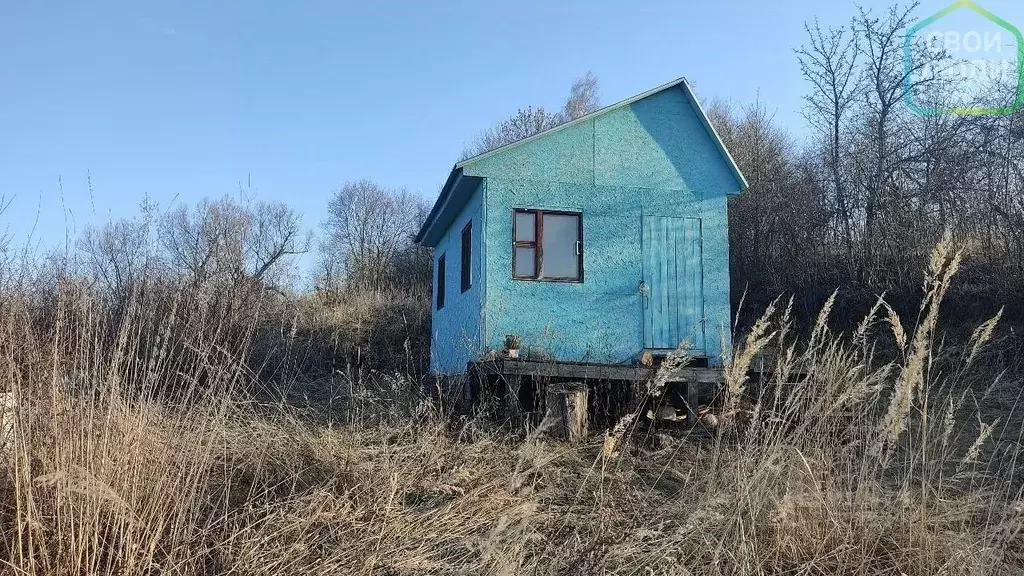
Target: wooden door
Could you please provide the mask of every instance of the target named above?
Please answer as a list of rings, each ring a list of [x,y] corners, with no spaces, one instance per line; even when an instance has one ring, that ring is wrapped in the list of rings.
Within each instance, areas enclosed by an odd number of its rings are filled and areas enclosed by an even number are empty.
[[[701,219],[695,218],[644,216],[642,222],[643,283],[641,288],[644,311],[644,332],[645,348],[659,350],[675,349],[682,341],[688,341],[691,349],[698,355],[704,354],[706,349],[704,311]]]

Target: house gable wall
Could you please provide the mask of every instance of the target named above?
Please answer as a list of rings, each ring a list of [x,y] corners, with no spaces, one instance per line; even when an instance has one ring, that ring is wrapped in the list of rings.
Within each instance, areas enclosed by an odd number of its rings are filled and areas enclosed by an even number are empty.
[[[743,188],[682,88],[675,86],[624,106],[461,165],[465,175],[481,177],[486,194],[477,193],[463,211],[475,215],[482,207],[484,278],[482,293],[466,300],[466,306],[481,306],[474,311],[457,304],[457,242],[466,214],[460,214],[434,253],[448,252],[450,309],[435,314],[436,335],[447,341],[464,341],[463,334],[476,333],[475,350],[465,354],[439,340],[432,355],[441,371],[462,371],[467,361],[490,349],[502,349],[505,334],[521,335],[525,349],[567,361],[630,362],[644,348],[643,303],[638,286],[643,278],[640,226],[645,215],[701,218],[703,233],[703,258],[707,353],[713,363],[731,345],[730,328],[727,196]],[[512,215],[516,207],[573,211],[583,213],[585,282],[579,283],[537,282],[511,279]]]

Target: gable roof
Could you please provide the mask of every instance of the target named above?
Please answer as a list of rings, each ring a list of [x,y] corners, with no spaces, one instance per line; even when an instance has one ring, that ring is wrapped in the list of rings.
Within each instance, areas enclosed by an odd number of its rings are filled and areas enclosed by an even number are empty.
[[[682,77],[675,80],[592,112],[529,137],[499,147],[458,162],[454,165],[439,196],[415,238],[415,242],[423,244],[429,233],[438,223],[439,217],[446,207],[455,205],[459,209],[473,191],[467,193],[464,184],[470,184],[473,189],[480,178],[464,176],[462,171],[465,166],[570,127],[630,105],[638,101],[671,88],[680,87],[726,163],[730,171],[740,184],[740,193],[748,188],[748,183],[700,104],[686,78]],[[464,197],[460,203],[454,196]]]

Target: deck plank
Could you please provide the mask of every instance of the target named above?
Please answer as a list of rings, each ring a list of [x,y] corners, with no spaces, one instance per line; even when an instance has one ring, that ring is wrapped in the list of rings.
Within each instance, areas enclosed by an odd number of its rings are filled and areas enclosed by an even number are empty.
[[[622,365],[576,362],[539,361],[520,359],[497,359],[477,363],[476,367],[483,373],[496,375],[565,378],[593,380],[645,381],[653,378],[658,368],[638,365]],[[707,384],[719,384],[724,382],[723,371],[718,368],[687,367],[676,370],[670,379]]]

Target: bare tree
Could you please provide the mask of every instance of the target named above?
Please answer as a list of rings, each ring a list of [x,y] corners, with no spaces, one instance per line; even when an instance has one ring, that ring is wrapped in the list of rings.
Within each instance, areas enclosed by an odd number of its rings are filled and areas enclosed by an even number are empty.
[[[404,189],[387,189],[367,179],[344,184],[328,203],[327,218],[322,224],[324,239],[322,246],[322,270],[334,279],[327,277],[329,284],[341,274],[349,286],[359,285],[374,288],[393,282],[399,277],[399,263],[409,251],[418,249],[412,243],[413,236],[427,214],[428,206],[424,199]]]
[[[108,294],[116,298],[125,298],[133,286],[148,274],[157,274],[161,257],[155,249],[154,220],[158,213],[158,207],[146,197],[140,205],[140,214],[130,218],[124,218],[109,222],[101,226],[87,226],[75,244],[82,258],[80,264],[86,277],[99,283]]]
[[[524,139],[549,129],[578,118],[596,110],[600,107],[598,79],[590,72],[575,80],[570,89],[570,93],[560,112],[549,113],[542,107],[528,107],[519,109],[515,114],[477,135],[472,144],[462,152],[462,160]]]
[[[863,137],[871,144],[858,158],[862,159],[860,184],[864,199],[863,206],[864,230],[862,241],[863,262],[857,274],[861,281],[867,280],[881,268],[875,257],[880,215],[884,213],[895,214],[884,205],[898,205],[904,202],[901,167],[914,154],[911,150],[914,144],[913,131],[920,126],[904,103],[908,95],[928,91],[930,84],[938,81],[937,76],[920,74],[927,67],[940,66],[945,55],[940,51],[933,51],[927,43],[919,43],[914,60],[907,67],[904,57],[904,40],[918,3],[907,6],[894,5],[881,17],[873,16],[869,10],[860,7],[852,26],[854,33],[861,37],[857,45],[864,62],[862,73],[864,99],[861,107],[864,129]]]
[[[817,22],[806,24],[807,42],[795,52],[807,85],[805,116],[816,135],[801,147],[793,146],[765,113],[755,108],[737,116],[721,105],[711,106],[711,118],[750,181],[750,191],[730,202],[734,284],[750,288],[748,303],[758,308],[785,291],[794,294],[797,309],[815,310],[835,285],[845,287],[849,305],[862,306],[884,290],[891,304],[916,300],[917,276],[936,240],[947,230],[956,234],[961,245],[970,247],[963,278],[972,285],[972,309],[994,311],[1024,289],[1024,126],[1020,113],[1002,117],[916,113],[921,106],[939,110],[974,104],[949,100],[965,93],[956,76],[944,74],[956,63],[934,45],[911,39],[912,57],[908,67],[903,48],[915,6],[890,8],[877,16],[862,8],[848,29],[822,29]],[[1007,106],[1015,97],[1015,77],[1012,86],[984,85],[969,94],[983,106]],[[908,95],[919,105],[907,107]]]
[[[86,274],[102,283],[107,291],[119,297],[127,294],[131,286],[142,274],[147,267],[150,255],[147,249],[148,241],[148,231],[145,225],[136,219],[121,219],[99,227],[87,227],[78,241],[78,249],[85,257]]]
[[[814,293],[810,287],[826,284],[823,272],[829,269],[818,264],[827,257],[820,240],[828,229],[828,220],[821,191],[809,176],[808,161],[801,158],[793,140],[773,122],[772,116],[761,105],[753,105],[735,112],[722,102],[714,102],[709,109],[709,117],[748,180],[750,187],[744,194],[732,200],[729,208],[731,256],[730,263],[738,286],[737,297],[746,289],[758,298],[755,307],[765,303],[762,295],[800,292],[801,297]],[[797,304],[810,308],[811,304],[798,299]]]
[[[278,282],[288,273],[289,258],[308,252],[311,234],[303,231],[300,217],[289,207],[281,203],[259,202],[246,206],[227,196],[217,200],[205,199],[193,208],[181,206],[164,214],[159,226],[159,240],[175,273],[191,278],[195,284],[235,285],[249,280],[267,284]]]
[[[289,258],[303,254],[309,251],[312,235],[311,231],[303,229],[301,219],[295,211],[283,203],[259,203],[251,210],[250,225],[244,240],[245,254],[244,269],[248,277],[262,281],[270,280],[276,284],[287,267]]]
[[[857,58],[859,54],[858,37],[853,31],[843,28],[830,28],[825,32],[816,20],[813,25],[805,24],[809,44],[796,50],[802,74],[813,88],[805,97],[807,108],[804,113],[810,125],[816,128],[824,139],[827,154],[825,164],[837,210],[837,216],[841,226],[843,244],[849,261],[853,261],[854,239],[852,202],[844,175],[843,164],[849,148],[844,133],[850,112],[860,94],[857,70]]]
[[[600,108],[598,79],[589,70],[584,76],[575,80],[570,89],[570,94],[563,108],[563,121],[571,121],[583,116]]]
[[[11,239],[11,235],[8,228],[0,232],[0,283],[6,282],[9,269],[13,267],[11,265],[13,257],[8,251]],[[0,215],[4,214],[10,206],[13,199],[0,194]]]
[[[475,139],[471,147],[463,152],[463,159],[478,155],[505,145],[519,141],[557,126],[562,123],[562,116],[558,114],[550,114],[543,108],[526,107],[520,109],[513,115],[492,127],[480,133]]]

